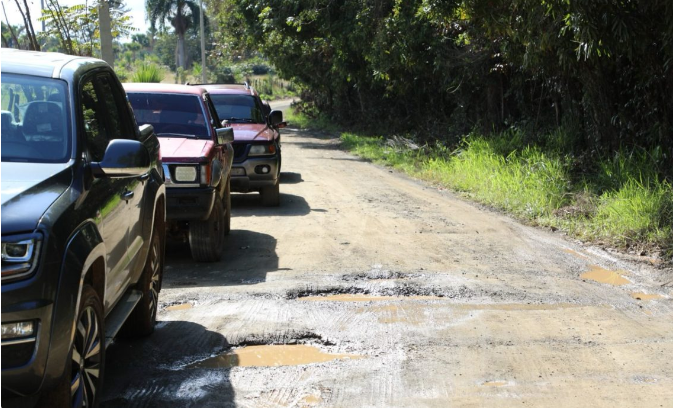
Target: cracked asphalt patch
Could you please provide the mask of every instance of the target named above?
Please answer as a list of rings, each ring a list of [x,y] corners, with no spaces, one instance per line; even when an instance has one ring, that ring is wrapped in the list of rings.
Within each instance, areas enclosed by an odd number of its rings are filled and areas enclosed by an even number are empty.
[[[569,241],[559,234],[523,226],[508,217],[468,203],[448,193],[355,158],[335,148],[338,142],[312,132],[284,129],[280,208],[262,207],[256,194],[233,195],[232,228],[220,263],[194,264],[186,248],[174,247],[168,252],[156,332],[145,340],[117,341],[109,348],[102,407],[520,407],[661,407],[673,406],[673,291],[669,284],[673,271]],[[600,271],[608,281],[591,279],[590,271]],[[625,279],[611,285],[612,272]]]

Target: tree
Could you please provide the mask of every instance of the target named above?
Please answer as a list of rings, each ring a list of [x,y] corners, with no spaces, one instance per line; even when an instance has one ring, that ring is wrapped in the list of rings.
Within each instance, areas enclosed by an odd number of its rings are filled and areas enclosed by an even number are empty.
[[[186,69],[185,36],[188,29],[197,27],[199,23],[200,9],[198,3],[191,0],[146,0],[146,7],[148,18],[150,22],[151,30],[155,29],[158,22],[159,29],[165,29],[166,21],[169,22],[178,38],[177,45],[177,66]]]
[[[59,39],[59,51],[74,55],[93,56],[100,56],[101,48],[99,9],[97,4],[89,5],[82,4],[70,6],[61,6],[57,0],[47,0],[45,9],[39,20],[46,22],[46,30],[43,35],[47,39],[55,37]],[[112,38],[127,36],[136,29],[130,25],[130,18],[122,2],[118,2],[110,5],[111,25],[111,32]]]

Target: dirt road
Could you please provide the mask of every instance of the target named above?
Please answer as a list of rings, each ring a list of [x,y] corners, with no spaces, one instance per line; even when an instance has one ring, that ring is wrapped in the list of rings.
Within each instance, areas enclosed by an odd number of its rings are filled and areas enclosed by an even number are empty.
[[[562,235],[523,226],[507,217],[474,206],[448,193],[363,161],[339,150],[337,140],[307,132],[286,130],[283,137],[283,167],[280,208],[262,208],[257,194],[234,196],[232,226],[222,263],[193,264],[187,248],[175,244],[169,247],[156,334],[143,341],[118,341],[107,350],[104,407],[673,407],[673,305],[672,270],[658,269],[646,262],[630,263],[596,248],[585,247],[564,239]]]

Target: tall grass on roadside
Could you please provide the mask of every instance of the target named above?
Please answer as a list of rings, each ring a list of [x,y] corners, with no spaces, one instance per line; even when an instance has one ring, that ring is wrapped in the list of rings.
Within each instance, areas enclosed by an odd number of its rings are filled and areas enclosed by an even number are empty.
[[[384,138],[360,136],[345,132],[341,137],[343,147],[362,157],[397,168],[417,177],[428,180],[465,193],[472,199],[502,209],[539,225],[560,227],[581,238],[606,242],[618,245],[659,246],[664,252],[673,253],[673,194],[670,182],[661,179],[656,169],[657,152],[629,153],[622,151],[599,162],[595,172],[572,179],[572,158],[562,154],[556,143],[547,153],[538,147],[527,145],[515,150],[518,141],[509,134],[496,135],[488,138],[475,135],[468,136],[457,149],[452,151],[444,146],[426,146],[417,150],[391,149]]]
[[[467,138],[459,150],[453,156],[432,158],[424,165],[422,174],[431,179],[437,180],[455,189],[467,192],[481,202],[504,209],[517,215],[533,219],[544,215],[548,216],[555,210],[566,203],[569,178],[564,164],[560,158],[548,156],[537,148],[528,146],[519,151],[512,151],[505,155],[497,153],[492,145],[502,141],[493,141],[478,137]]]
[[[164,73],[162,69],[156,64],[143,62],[137,66],[135,71],[131,77],[131,82],[141,82],[145,83],[149,82],[154,83],[158,83],[162,81],[164,77]]]

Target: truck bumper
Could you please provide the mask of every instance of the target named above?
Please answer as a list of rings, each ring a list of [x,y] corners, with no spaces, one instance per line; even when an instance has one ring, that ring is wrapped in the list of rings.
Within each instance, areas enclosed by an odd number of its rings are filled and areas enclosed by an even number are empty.
[[[2,393],[3,399],[8,398],[33,395],[39,392],[43,384],[49,351],[52,345],[50,337],[53,308],[53,303],[46,301],[36,301],[30,301],[7,304],[3,301],[2,323],[24,322],[29,321],[34,322],[35,331],[33,336],[18,340],[2,341],[1,351],[2,355]],[[8,297],[8,293],[3,293],[3,298]]]
[[[167,220],[181,220],[185,221],[200,220],[206,220],[211,213],[215,200],[217,190],[211,187],[203,188],[166,188],[167,204]]]
[[[231,173],[231,189],[235,192],[243,192],[258,191],[265,187],[273,186],[278,183],[279,171],[279,156],[269,157],[249,158],[243,162],[233,163]]]

